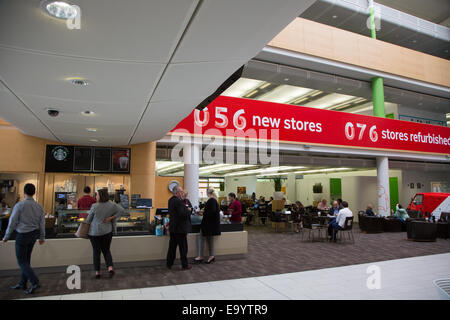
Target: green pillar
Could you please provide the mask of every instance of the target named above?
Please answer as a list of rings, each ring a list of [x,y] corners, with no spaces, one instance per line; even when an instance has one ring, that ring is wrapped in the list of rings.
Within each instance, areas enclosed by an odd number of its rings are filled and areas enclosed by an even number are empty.
[[[385,117],[384,91],[383,82],[383,78],[379,77],[374,77],[376,78],[372,78],[372,86],[373,108],[373,115],[379,117]],[[373,1],[370,1],[369,7],[370,17],[370,21],[371,37],[376,40],[376,29],[374,12]]]
[[[379,77],[374,77],[376,78],[372,78],[372,89],[373,111],[373,115],[379,117],[385,117],[384,91],[383,84],[383,78]]]

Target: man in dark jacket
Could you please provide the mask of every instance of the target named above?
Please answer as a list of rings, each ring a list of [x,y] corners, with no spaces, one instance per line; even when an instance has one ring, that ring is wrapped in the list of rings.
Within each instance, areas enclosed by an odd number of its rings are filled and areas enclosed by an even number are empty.
[[[183,271],[193,268],[188,263],[187,256],[188,246],[187,239],[187,235],[191,230],[190,217],[193,209],[188,208],[185,202],[182,200],[183,196],[183,189],[178,186],[173,189],[173,197],[170,198],[168,204],[168,209],[170,217],[169,228],[170,236],[169,247],[167,257],[167,266],[170,270],[175,260],[177,246],[179,247],[180,257]]]

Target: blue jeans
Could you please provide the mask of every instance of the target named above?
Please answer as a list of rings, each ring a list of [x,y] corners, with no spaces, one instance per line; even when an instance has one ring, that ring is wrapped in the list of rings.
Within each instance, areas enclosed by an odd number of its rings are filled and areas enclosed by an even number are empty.
[[[342,227],[337,223],[335,218],[329,222],[328,233],[330,237],[334,240],[336,239],[337,232],[340,230],[342,230]]]
[[[22,272],[21,278],[19,284],[22,286],[26,286],[29,279],[32,285],[36,285],[40,282],[31,267],[31,256],[34,245],[40,234],[40,230],[35,230],[27,233],[17,233],[15,245],[16,255],[19,266]]]

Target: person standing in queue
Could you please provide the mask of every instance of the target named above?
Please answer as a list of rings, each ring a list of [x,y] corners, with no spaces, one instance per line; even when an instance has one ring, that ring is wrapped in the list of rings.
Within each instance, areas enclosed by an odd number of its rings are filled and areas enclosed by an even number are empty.
[[[10,288],[15,290],[24,289],[26,294],[33,294],[39,287],[39,280],[31,267],[31,256],[34,245],[38,238],[40,246],[45,243],[45,215],[42,206],[36,202],[33,198],[36,189],[33,184],[27,183],[24,188],[25,199],[14,206],[5,235],[3,239],[5,243],[9,240],[13,231],[17,232],[15,243],[15,248],[17,260],[22,273],[19,283]],[[29,280],[32,286],[27,290],[27,283]]]
[[[209,264],[215,262],[214,249],[214,236],[221,235],[220,226],[220,210],[219,205],[217,200],[217,196],[214,189],[208,189],[207,192],[208,200],[203,211],[199,213],[203,216],[200,232],[197,241],[197,250],[198,256],[193,260],[197,263],[203,261],[202,253],[203,251],[203,240],[206,239],[208,243],[210,255],[208,259],[205,263]]]
[[[172,189],[173,196],[169,199],[168,208],[170,218],[169,227],[170,237],[166,265],[168,269],[172,269],[176,255],[177,245],[179,248],[180,258],[182,265],[182,270],[188,270],[192,268],[192,266],[188,264],[187,255],[188,250],[187,235],[191,230],[191,225],[190,218],[192,211],[188,206],[183,199],[184,195],[183,189],[179,186],[177,186]]]
[[[234,193],[229,193],[229,198],[230,204],[228,208],[228,211],[231,216],[229,220],[233,223],[241,223],[242,219],[242,208],[241,204]]]
[[[97,279],[101,278],[101,274],[100,270],[101,264],[100,258],[101,252],[103,254],[110,278],[114,276],[115,272],[113,269],[113,261],[110,248],[115,227],[115,221],[123,215],[124,211],[122,207],[115,203],[109,201],[109,194],[107,189],[99,189],[97,192],[97,200],[98,202],[92,205],[88,216],[85,223],[90,223],[89,236],[93,250],[93,260],[94,268],[96,273],[95,278]]]

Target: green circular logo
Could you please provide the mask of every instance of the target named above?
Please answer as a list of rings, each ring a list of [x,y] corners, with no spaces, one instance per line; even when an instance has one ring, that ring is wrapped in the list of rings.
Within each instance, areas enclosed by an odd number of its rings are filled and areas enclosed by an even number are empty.
[[[69,152],[67,148],[63,147],[57,147],[52,150],[53,157],[58,161],[64,161],[67,157]]]

